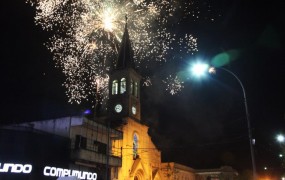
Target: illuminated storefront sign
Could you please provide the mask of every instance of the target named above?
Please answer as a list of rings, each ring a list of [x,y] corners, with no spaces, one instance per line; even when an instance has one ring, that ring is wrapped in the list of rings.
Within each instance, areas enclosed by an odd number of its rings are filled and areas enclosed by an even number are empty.
[[[95,173],[84,171],[73,170],[55,167],[45,166],[43,170],[43,174],[44,176],[59,177],[64,177],[71,176],[76,177],[79,179],[96,180],[97,178],[97,173]],[[32,171],[32,165],[30,164],[23,164],[5,163],[0,163],[0,173],[17,173],[30,174]]]
[[[45,176],[61,177],[70,176],[74,176],[80,179],[95,180],[97,179],[97,173],[93,173],[84,171],[72,170],[60,168],[46,166],[43,172]]]
[[[5,173],[22,173],[26,174],[31,173],[32,169],[32,165],[30,164],[21,164],[5,163],[0,163],[0,173],[4,172]]]

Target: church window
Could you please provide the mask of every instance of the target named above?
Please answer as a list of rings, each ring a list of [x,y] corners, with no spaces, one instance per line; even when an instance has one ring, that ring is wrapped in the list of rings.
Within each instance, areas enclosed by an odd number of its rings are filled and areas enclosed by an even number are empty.
[[[134,133],[133,140],[133,159],[136,159],[138,156],[138,137],[136,133]]]
[[[122,78],[120,84],[120,92],[122,95],[125,91],[126,93],[126,78]]]
[[[137,97],[138,97],[138,83],[136,81],[134,84],[134,96]]]
[[[117,94],[118,94],[118,81],[116,80],[115,79],[112,83],[112,95]]]
[[[132,79],[131,78],[130,85],[130,94],[133,95],[134,94],[134,90],[132,89],[134,88],[133,85],[134,87],[133,83],[134,83]]]

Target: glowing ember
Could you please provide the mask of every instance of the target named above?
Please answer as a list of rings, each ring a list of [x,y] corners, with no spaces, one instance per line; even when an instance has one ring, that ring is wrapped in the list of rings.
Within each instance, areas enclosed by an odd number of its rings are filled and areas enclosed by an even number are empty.
[[[172,95],[176,94],[181,91],[184,87],[184,82],[180,80],[177,76],[173,77],[170,74],[170,76],[166,78],[167,79],[162,81],[166,84],[167,84],[167,86],[166,91],[167,91]]]

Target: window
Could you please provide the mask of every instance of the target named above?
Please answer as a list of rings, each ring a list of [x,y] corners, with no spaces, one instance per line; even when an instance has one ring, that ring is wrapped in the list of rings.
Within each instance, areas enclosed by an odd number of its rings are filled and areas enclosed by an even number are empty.
[[[136,133],[134,133],[133,140],[133,159],[137,159],[138,155],[138,137]]]
[[[138,97],[138,83],[136,81],[134,84],[134,96],[137,97]]]
[[[118,81],[116,80],[115,79],[112,83],[112,95],[117,94],[118,94]]]
[[[133,87],[134,89],[133,85],[134,87],[133,83],[134,83],[132,79],[131,78],[130,85],[130,94],[133,95],[134,94],[134,90]]]
[[[94,151],[95,151],[102,154],[106,154],[107,146],[108,145],[97,141],[94,141]]]
[[[120,82],[120,92],[122,95],[125,91],[126,93],[126,78],[122,78]]]
[[[87,147],[87,138],[79,135],[76,135],[75,142],[75,149],[81,149],[79,148],[86,149]]]

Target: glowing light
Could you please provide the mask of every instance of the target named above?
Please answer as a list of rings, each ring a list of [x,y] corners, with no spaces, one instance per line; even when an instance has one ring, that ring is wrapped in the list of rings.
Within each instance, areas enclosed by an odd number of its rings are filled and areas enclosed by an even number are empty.
[[[191,71],[194,76],[199,77],[203,76],[208,72],[209,66],[208,64],[202,63],[197,63],[191,66]]]
[[[185,12],[180,18],[191,17],[196,20],[198,15],[201,17],[201,13],[192,1],[179,2],[174,0],[162,0],[154,1],[134,0],[132,1],[122,0],[38,0],[28,0],[26,1],[36,8],[35,24],[39,25],[45,30],[52,31],[53,35],[45,45],[53,54],[53,58],[56,63],[56,67],[61,69],[66,78],[63,86],[67,89],[66,94],[69,98],[70,103],[80,103],[84,100],[91,101],[95,100],[94,95],[99,94],[103,97],[108,95],[108,90],[107,86],[108,78],[107,74],[116,61],[119,47],[126,21],[126,14],[128,18],[128,26],[130,37],[134,51],[135,67],[141,69],[149,67],[154,61],[165,62],[169,53],[174,47],[178,47],[186,53],[193,53],[198,51],[197,44],[197,39],[190,34],[186,34],[184,37],[180,38],[169,30],[170,24],[177,24],[177,20],[173,18],[176,12]],[[206,2],[201,4],[208,6]],[[207,13],[211,9],[207,7]]]
[[[280,134],[276,136],[276,140],[279,142],[284,142],[285,140],[285,139],[284,135]]]
[[[86,115],[91,113],[91,110],[88,109],[84,111],[85,116]]]
[[[215,74],[216,73],[216,69],[214,67],[210,67],[208,71],[210,74]]]
[[[107,9],[104,13],[103,11],[102,23],[103,25],[103,29],[104,29],[111,32],[113,31],[114,25],[113,23],[116,18],[114,15],[114,14],[111,9]]]

